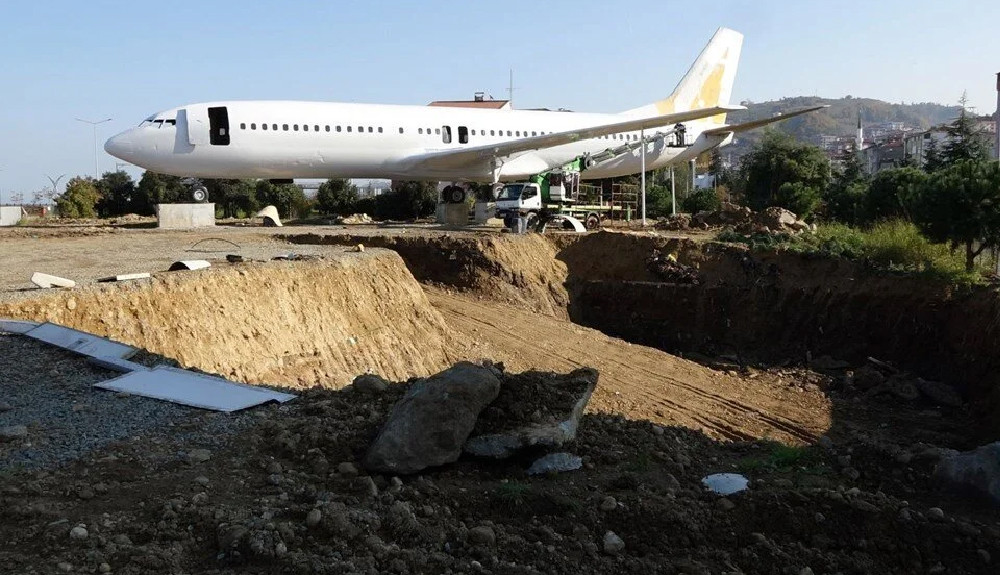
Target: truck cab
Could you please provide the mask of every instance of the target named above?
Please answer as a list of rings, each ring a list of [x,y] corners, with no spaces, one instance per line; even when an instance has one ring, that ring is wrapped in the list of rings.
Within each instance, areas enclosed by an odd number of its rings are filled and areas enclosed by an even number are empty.
[[[524,182],[510,183],[503,186],[496,199],[497,216],[504,219],[507,214],[518,215],[541,210],[543,206],[541,188],[538,183]]]

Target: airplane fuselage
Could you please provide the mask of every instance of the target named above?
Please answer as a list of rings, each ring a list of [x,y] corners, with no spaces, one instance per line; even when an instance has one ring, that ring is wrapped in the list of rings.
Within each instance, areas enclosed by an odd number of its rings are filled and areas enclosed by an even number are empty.
[[[490,169],[430,169],[414,167],[408,159],[425,154],[514,141],[528,137],[614,123],[628,118],[621,114],[598,114],[525,110],[505,110],[289,101],[225,101],[180,107],[151,116],[140,125],[110,139],[105,148],[111,154],[158,173],[207,178],[374,178],[453,181],[490,181],[495,177]],[[640,132],[625,132],[527,152],[505,160],[499,171],[500,180],[511,181],[542,172],[588,153],[593,154],[639,140]],[[641,168],[640,151],[636,149],[584,171],[584,178],[595,179],[638,173]],[[646,145],[645,169],[649,170],[665,166],[683,150],[664,139]]]

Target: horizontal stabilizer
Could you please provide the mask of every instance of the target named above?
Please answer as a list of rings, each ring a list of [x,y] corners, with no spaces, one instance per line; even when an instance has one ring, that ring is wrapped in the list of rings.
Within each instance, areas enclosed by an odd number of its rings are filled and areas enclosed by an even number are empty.
[[[829,107],[828,105],[822,105],[786,112],[774,117],[733,125],[724,126],[703,131],[703,134],[710,135],[737,133],[755,129],[800,115]]]

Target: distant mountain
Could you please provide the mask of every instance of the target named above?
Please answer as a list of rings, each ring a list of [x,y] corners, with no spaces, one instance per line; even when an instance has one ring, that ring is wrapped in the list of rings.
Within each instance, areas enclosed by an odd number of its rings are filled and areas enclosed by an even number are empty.
[[[738,123],[771,117],[780,112],[818,105],[829,105],[830,108],[803,115],[775,125],[776,129],[792,135],[802,141],[819,145],[821,136],[848,136],[855,135],[859,111],[863,126],[871,126],[888,122],[903,122],[908,128],[923,129],[953,120],[959,115],[960,107],[930,103],[894,104],[874,99],[848,97],[837,99],[813,97],[787,97],[777,101],[759,102],[742,102],[749,108],[744,111],[731,112],[727,118],[728,123]],[[759,139],[759,132],[746,133],[738,149]]]

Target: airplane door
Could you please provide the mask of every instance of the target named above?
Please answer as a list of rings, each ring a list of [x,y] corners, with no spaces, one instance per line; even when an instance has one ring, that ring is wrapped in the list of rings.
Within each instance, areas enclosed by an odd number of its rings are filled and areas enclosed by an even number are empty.
[[[208,145],[210,141],[209,119],[208,108],[204,106],[190,106],[185,109],[187,122],[188,138],[188,142],[192,145],[196,146],[201,145]]]
[[[212,107],[208,108],[208,112],[210,131],[210,141],[211,145],[230,145],[229,121],[227,107],[222,107]]]

